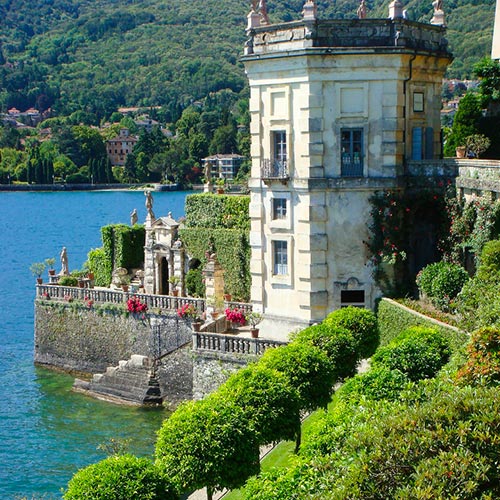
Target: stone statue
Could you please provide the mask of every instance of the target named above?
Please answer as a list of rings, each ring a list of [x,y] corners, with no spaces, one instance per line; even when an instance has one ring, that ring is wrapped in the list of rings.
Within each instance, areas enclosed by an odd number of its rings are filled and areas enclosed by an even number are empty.
[[[434,1],[432,4],[434,8],[434,13],[436,13],[442,11],[443,11],[443,1],[441,0],[434,0]]]
[[[130,225],[133,226],[136,224],[137,224],[138,220],[137,210],[134,207],[134,209],[130,214]]]
[[[208,184],[211,182],[211,166],[209,161],[207,161],[205,165],[204,171],[205,183]]]
[[[61,265],[61,270],[59,274],[63,276],[68,275],[69,275],[68,259],[66,247],[63,247],[60,255]]]
[[[434,7],[433,17],[430,22],[431,24],[441,26],[446,26],[445,18],[445,14],[443,10],[443,0],[434,0],[432,3],[433,9]]]
[[[357,15],[359,19],[365,19],[366,17],[367,12],[365,0],[361,0],[361,2],[357,10]]]
[[[155,216],[152,209],[153,205],[153,198],[151,192],[152,191],[145,191],[146,200],[145,204],[147,211],[147,215],[154,219],[156,217]]]
[[[261,17],[262,21],[262,24],[269,24],[269,17],[268,19],[266,0],[259,0],[259,4],[258,7]]]

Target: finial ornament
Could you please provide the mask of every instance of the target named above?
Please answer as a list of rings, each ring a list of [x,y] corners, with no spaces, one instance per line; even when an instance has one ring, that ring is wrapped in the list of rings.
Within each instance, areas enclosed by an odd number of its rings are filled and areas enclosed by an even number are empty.
[[[443,9],[443,1],[441,0],[434,0],[432,3],[434,10],[433,18],[431,19],[430,23],[434,25],[445,26],[446,26],[445,19],[445,15]]]
[[[261,18],[261,24],[269,24],[269,17],[268,19],[266,0],[259,0],[259,4],[258,7]]]
[[[302,12],[304,21],[305,20],[316,20],[317,18],[317,7],[316,0],[306,0]]]

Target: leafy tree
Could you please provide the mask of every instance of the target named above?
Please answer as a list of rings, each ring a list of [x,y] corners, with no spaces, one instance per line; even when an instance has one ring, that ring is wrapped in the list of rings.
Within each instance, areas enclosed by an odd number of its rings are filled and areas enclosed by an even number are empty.
[[[310,410],[326,406],[330,400],[335,380],[335,369],[333,364],[322,350],[308,343],[295,341],[285,346],[274,349],[266,350],[260,361],[261,365],[281,372],[288,377],[290,383],[298,392],[300,399],[300,406],[302,410]]]
[[[241,486],[248,477],[259,472],[259,450],[255,434],[246,423],[247,413],[242,408],[225,398],[214,394],[201,401],[183,403],[163,424],[158,433],[156,448],[156,464],[162,475],[169,478],[180,493],[207,487],[207,498],[211,500],[215,490],[226,488],[235,488]]]
[[[480,79],[479,86],[482,98],[482,104],[485,108],[491,101],[500,101],[500,65],[498,61],[490,58],[484,58],[478,63],[474,65],[474,75]]]
[[[482,111],[479,97],[475,94],[469,92],[461,99],[458,110],[454,118],[452,131],[446,142],[444,150],[445,156],[455,156],[456,147],[465,146],[466,137],[478,133],[479,129],[479,122],[482,115]]]
[[[241,370],[231,376],[225,384],[217,390],[220,395],[242,408],[247,415],[246,419],[247,424],[256,435],[259,445],[268,444],[282,440],[291,440],[297,436],[300,431],[300,411],[297,391],[289,385],[289,380],[284,374],[261,366],[257,363]]]

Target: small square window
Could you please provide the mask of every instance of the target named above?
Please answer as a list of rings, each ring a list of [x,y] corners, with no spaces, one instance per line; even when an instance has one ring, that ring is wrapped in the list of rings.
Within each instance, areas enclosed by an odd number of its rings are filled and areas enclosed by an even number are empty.
[[[413,111],[416,112],[423,112],[424,110],[424,93],[420,92],[414,92],[413,95]]]
[[[273,275],[288,275],[288,245],[287,241],[275,240],[273,243]]]
[[[272,203],[272,220],[282,220],[286,219],[287,215],[287,202],[286,198],[273,198]]]

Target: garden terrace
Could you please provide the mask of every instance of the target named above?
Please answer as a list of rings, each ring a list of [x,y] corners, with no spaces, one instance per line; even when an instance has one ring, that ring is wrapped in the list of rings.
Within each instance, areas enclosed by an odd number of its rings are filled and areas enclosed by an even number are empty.
[[[286,342],[254,338],[247,338],[235,336],[206,333],[195,333],[193,336],[193,350],[198,351],[237,354],[247,354],[262,355],[266,349],[286,345]]]

